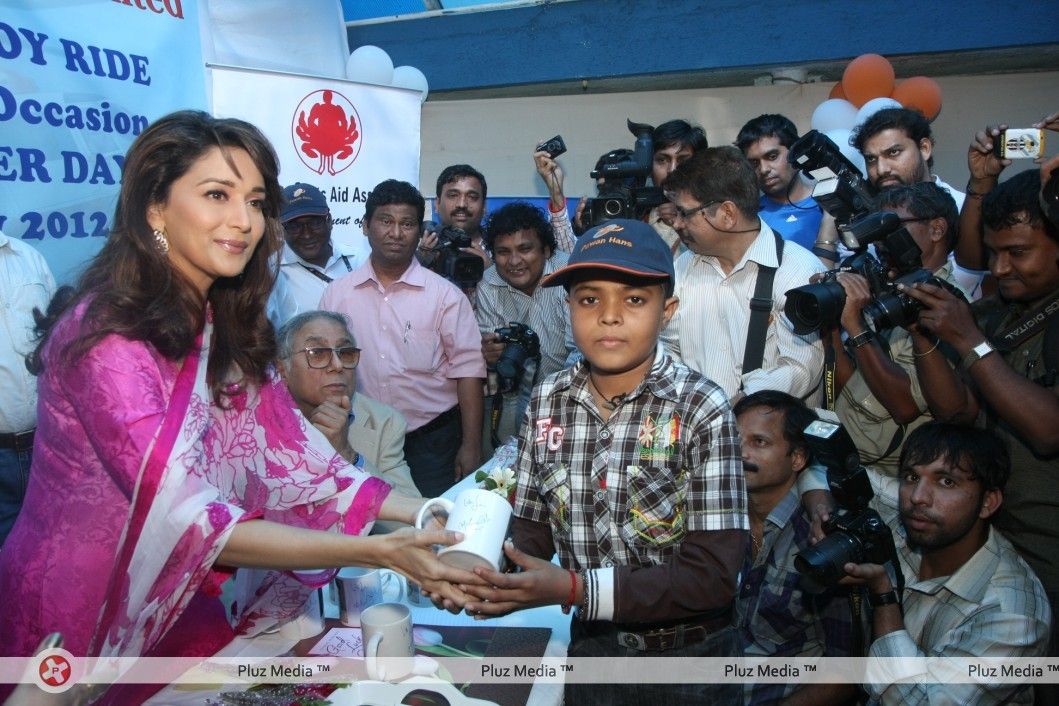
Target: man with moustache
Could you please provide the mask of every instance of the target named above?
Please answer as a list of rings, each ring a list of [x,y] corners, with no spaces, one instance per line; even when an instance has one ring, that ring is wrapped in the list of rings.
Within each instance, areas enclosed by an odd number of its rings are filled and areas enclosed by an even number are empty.
[[[757,391],[740,400],[733,409],[740,437],[743,468],[747,486],[751,541],[743,566],[736,609],[736,625],[739,630],[745,657],[852,657],[852,616],[846,592],[833,589],[819,595],[810,595],[801,589],[801,575],[795,565],[796,556],[811,545],[811,519],[801,505],[796,480],[812,459],[802,431],[817,417],[798,399],[776,390]],[[744,684],[744,702],[749,705],[777,704],[815,706],[847,703],[856,695],[853,685],[829,684],[750,683]]]
[[[357,369],[358,387],[370,396],[400,410],[408,424],[404,450],[416,486],[428,497],[437,496],[480,465],[482,414],[482,381],[486,375],[479,331],[469,302],[453,284],[421,266],[415,257],[425,206],[422,195],[409,183],[390,179],[379,183],[367,198],[363,228],[372,252],[363,266],[328,286],[321,299],[319,309],[344,313],[363,351]]]
[[[665,181],[666,193],[677,209],[676,225],[688,250],[676,259],[676,295],[682,303],[661,337],[672,356],[721,386],[733,403],[742,395],[766,389],[779,390],[811,402],[818,399],[824,359],[823,348],[818,335],[798,336],[784,313],[787,291],[805,284],[813,274],[824,270],[820,260],[799,245],[782,240],[758,215],[758,187],[754,172],[740,151],[732,145],[705,149],[680,165]],[[766,283],[759,294],[759,277]]]
[[[485,211],[487,192],[487,184],[483,174],[468,164],[457,164],[446,167],[437,178],[435,208],[440,219],[440,226],[456,228],[464,231],[471,239],[471,247],[463,250],[483,258],[485,269],[492,264],[482,239],[481,224]],[[426,230],[417,251],[417,256],[422,264],[429,267],[437,260],[437,231]]]
[[[1051,613],[1042,584],[991,521],[1005,500],[1005,485],[1013,469],[1004,441],[992,432],[933,421],[909,434],[901,456],[897,480],[868,471],[876,495],[872,503],[894,531],[897,558],[907,585],[896,587],[885,567],[871,563],[845,563],[845,573],[866,587],[872,612],[872,640],[867,656],[879,658],[1023,658],[1044,656],[1047,646]],[[937,703],[980,704],[1034,704],[1031,686],[994,678],[959,684],[958,676],[967,676],[965,667],[941,659],[921,662],[889,661],[893,683],[866,683],[870,704],[900,705]]]
[[[495,330],[515,322],[525,325],[535,332],[540,342],[539,357],[524,361],[522,376],[513,389],[497,397],[498,390],[487,389],[486,416],[483,443],[483,455],[492,455],[495,448],[492,437],[502,444],[509,438],[518,436],[534,383],[563,368],[568,355],[567,339],[570,334],[569,309],[561,288],[540,288],[540,279],[567,264],[568,253],[557,250],[556,239],[549,220],[538,208],[527,202],[511,202],[492,213],[484,230],[486,246],[493,255],[496,264],[486,271],[478,288],[477,318],[482,335],[482,352],[491,372],[510,343],[500,340]],[[489,387],[494,387],[495,373],[490,373]]]
[[[985,427],[993,429],[1010,445],[1014,470],[996,523],[1041,578],[1054,611],[1059,603],[1059,488],[1059,346],[1059,229],[1042,216],[1038,199],[1041,181],[1039,171],[1027,170],[1000,184],[982,198],[983,243],[989,255],[990,271],[998,283],[998,293],[969,306],[943,289],[922,283],[903,290],[925,306],[918,319],[918,328],[952,347],[959,362],[959,374],[939,351],[916,358],[917,374],[935,417],[973,425],[984,416]],[[1055,655],[1057,643],[1053,633],[1050,654]]]
[[[965,195],[932,173],[934,140],[929,121],[918,111],[905,108],[887,108],[874,113],[853,131],[852,144],[864,157],[869,181],[879,189],[928,181],[932,181],[951,195],[959,212],[963,207]],[[982,272],[963,268],[950,255],[955,279],[973,301],[981,296]],[[968,237],[974,235],[965,229],[964,234]]]
[[[347,248],[332,243],[332,221],[326,195],[314,186],[298,182],[283,189],[284,206],[279,217],[284,229],[284,245],[279,255],[277,278],[268,303],[268,317],[276,328],[298,313],[315,309],[324,290],[330,282],[356,269],[360,263],[357,255]]]

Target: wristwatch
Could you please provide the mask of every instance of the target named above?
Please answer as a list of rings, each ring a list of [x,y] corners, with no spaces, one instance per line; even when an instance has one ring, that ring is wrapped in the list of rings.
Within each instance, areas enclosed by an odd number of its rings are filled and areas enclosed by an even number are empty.
[[[896,591],[892,590],[887,592],[879,594],[868,594],[868,602],[871,607],[875,608],[887,605],[897,604],[899,601]]]
[[[873,330],[867,329],[860,333],[850,337],[846,340],[848,345],[853,348],[859,348],[869,343],[874,337]]]
[[[971,349],[963,358],[961,362],[961,366],[966,372],[974,364],[982,358],[991,353],[995,352],[995,348],[992,347],[988,341],[983,341]]]

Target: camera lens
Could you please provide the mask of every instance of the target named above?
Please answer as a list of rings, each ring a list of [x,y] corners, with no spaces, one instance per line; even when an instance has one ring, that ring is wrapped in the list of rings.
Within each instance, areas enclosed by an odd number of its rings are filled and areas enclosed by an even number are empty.
[[[918,312],[921,308],[915,300],[900,294],[894,293],[879,297],[865,306],[862,312],[867,327],[876,333],[897,327],[904,327],[915,321]]]
[[[796,334],[803,335],[815,331],[826,325],[832,325],[838,322],[845,302],[845,289],[835,281],[802,286],[786,292],[785,312]]]
[[[623,214],[624,208],[624,203],[618,199],[609,199],[604,202],[603,210],[607,217],[614,218],[618,218]]]
[[[829,535],[823,540],[799,553],[795,559],[795,567],[803,576],[802,583],[805,590],[811,593],[820,593],[838,583],[845,575],[844,565],[849,562],[857,562],[861,555],[861,542],[851,533],[844,531],[837,531]]]

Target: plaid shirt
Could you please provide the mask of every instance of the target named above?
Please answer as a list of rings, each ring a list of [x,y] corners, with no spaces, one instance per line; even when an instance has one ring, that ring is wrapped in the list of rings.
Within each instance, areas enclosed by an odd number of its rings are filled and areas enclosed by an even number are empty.
[[[737,624],[740,630],[745,655],[749,657],[849,657],[852,649],[852,620],[848,599],[845,593],[829,593],[817,596],[803,592],[800,586],[801,575],[794,566],[795,555],[810,545],[810,523],[800,504],[800,497],[795,487],[770,512],[765,522],[762,545],[756,557],[747,551],[737,605]],[[764,704],[778,702],[802,686],[795,682],[786,684],[744,684],[746,704]]]
[[[909,545],[897,513],[899,480],[871,472],[870,477],[876,496],[872,504],[894,530],[895,544],[907,583],[902,596],[905,628],[875,639],[869,647],[869,657],[991,657],[1014,658],[1043,657],[1047,652],[1052,614],[1043,587],[1026,562],[1018,555],[1009,541],[992,526],[985,544],[951,576],[928,579],[919,579],[920,554]],[[917,674],[915,669],[894,672],[894,684],[868,684],[869,704],[909,704],[941,702],[968,705],[1003,703],[1033,704],[1032,688],[1018,689],[1022,685],[989,680],[979,683],[947,683],[960,669],[940,660],[937,673]]]
[[[590,391],[588,367],[583,363],[550,376],[535,389],[518,447],[516,516],[549,526],[561,564],[570,569],[609,569],[616,566],[649,567],[667,562],[674,556],[687,532],[748,529],[746,495],[738,435],[726,396],[716,384],[673,360],[659,346],[652,369],[603,423]],[[607,610],[598,611],[597,598],[605,605],[614,596],[599,595],[602,573],[595,572],[587,619],[605,619]]]

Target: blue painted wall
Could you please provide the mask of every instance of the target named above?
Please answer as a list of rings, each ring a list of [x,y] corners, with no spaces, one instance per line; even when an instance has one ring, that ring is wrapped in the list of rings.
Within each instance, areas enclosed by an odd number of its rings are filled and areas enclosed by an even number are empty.
[[[777,0],[715,0],[708,2],[689,0],[581,0],[490,11],[451,14],[348,28],[350,47],[374,43],[387,51],[396,65],[409,64],[422,69],[433,91],[453,90],[585,79],[661,74],[848,59],[867,52],[895,55],[1022,47],[1059,42],[1059,2],[1026,2],[1022,0],[883,0],[875,3],[862,0],[802,0],[796,3]]]

